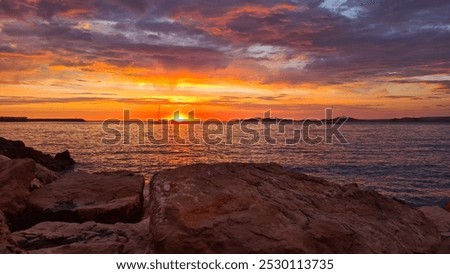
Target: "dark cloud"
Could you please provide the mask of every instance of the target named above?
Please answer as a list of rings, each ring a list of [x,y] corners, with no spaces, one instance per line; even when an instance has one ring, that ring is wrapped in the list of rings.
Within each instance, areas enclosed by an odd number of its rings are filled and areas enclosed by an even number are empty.
[[[0,53],[13,53],[17,51],[13,48],[7,45],[1,45],[0,43]]]
[[[423,98],[415,96],[401,95],[386,95],[388,96],[383,96],[379,98],[395,99],[404,99],[419,100],[423,100]]]
[[[399,76],[407,77],[431,74],[438,72],[447,72],[449,68],[450,51],[446,50],[450,47],[449,23],[450,1],[373,1],[377,3],[361,5],[361,1],[349,1],[335,12],[319,6],[323,1],[316,1],[312,3],[303,2],[310,9],[287,10],[281,9],[264,15],[255,11],[239,13],[234,17],[215,26],[225,31],[218,33],[215,28],[210,28],[204,23],[216,16],[214,12],[209,13],[211,6],[207,5],[203,8],[199,5],[194,9],[181,5],[179,9],[172,8],[171,13],[191,12],[195,22],[190,24],[211,31],[211,35],[222,35],[232,43],[249,44],[260,44],[285,47],[296,50],[299,55],[308,55],[310,62],[303,70],[287,69],[265,80],[266,83],[281,81],[300,83],[307,81],[321,82],[326,81],[350,81],[379,76],[389,76],[394,72]],[[352,8],[360,8],[361,12],[352,18],[345,16],[345,11]],[[274,3],[263,2],[268,8]],[[223,5],[230,10],[230,5]]]
[[[143,0],[115,0],[115,2],[117,2],[122,5],[132,9],[140,12],[144,12],[147,8],[150,5],[151,1]]]
[[[18,17],[20,18],[25,14],[31,10],[28,1],[24,1],[6,0],[0,0],[0,15],[4,16],[13,17]]]
[[[63,57],[53,63],[70,67],[87,65],[99,61],[119,67],[135,66],[150,69],[160,66],[167,70],[186,69],[193,70],[222,69],[239,60],[257,63],[264,60],[273,61],[272,56],[248,57],[243,49],[253,46],[273,47],[278,62],[288,62],[301,56],[305,61],[304,67],[257,65],[266,67],[266,71],[256,70],[253,74],[259,74],[260,83],[267,84],[279,82],[294,84],[308,83],[331,84],[364,81],[381,77],[391,82],[398,79],[437,74],[448,74],[450,67],[450,4],[449,0],[362,1],[350,0],[336,8],[327,7],[323,1],[255,1],[207,1],[157,0],[153,1],[137,0],[84,0],[80,1],[58,0],[23,1],[0,0],[0,16],[10,18],[2,22],[0,36],[0,53],[49,51]],[[449,83],[441,83],[440,93],[448,93]],[[78,61],[63,62],[64,57],[77,55]],[[79,22],[102,25],[80,28]],[[15,41],[18,47],[14,48],[2,41]]]
[[[157,104],[181,104],[182,102],[171,103],[168,99],[154,98],[121,98],[99,97],[73,97],[63,98],[29,97],[22,97],[0,96],[0,105],[17,105],[40,104],[44,104],[63,103],[61,104],[70,103],[88,103],[103,102],[107,101],[123,103],[132,104],[143,104],[143,105],[152,103]]]
[[[51,66],[56,66],[75,67],[84,67],[92,65],[92,63],[82,61],[78,60],[59,59],[58,59],[49,64]],[[77,79],[78,81],[82,81],[83,80]]]
[[[280,95],[268,96],[259,96],[258,99],[263,100],[270,101],[274,101],[285,98],[288,95],[284,94],[278,94]]]

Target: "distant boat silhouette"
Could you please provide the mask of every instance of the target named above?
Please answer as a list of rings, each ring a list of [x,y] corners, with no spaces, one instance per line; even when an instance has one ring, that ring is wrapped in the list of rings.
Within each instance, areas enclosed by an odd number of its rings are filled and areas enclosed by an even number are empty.
[[[166,119],[161,119],[160,114],[161,108],[161,104],[159,104],[158,108],[157,119],[155,120],[151,120],[150,119],[151,123],[156,124],[161,124],[166,123],[166,124],[170,122]]]

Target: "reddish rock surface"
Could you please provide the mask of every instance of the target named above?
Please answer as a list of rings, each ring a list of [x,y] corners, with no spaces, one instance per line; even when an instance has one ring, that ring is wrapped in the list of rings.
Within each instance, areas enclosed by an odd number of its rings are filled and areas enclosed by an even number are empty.
[[[144,185],[144,177],[127,173],[90,174],[82,172],[71,172],[61,177],[52,183],[45,185],[41,188],[33,191],[29,203],[30,207],[29,219],[33,219],[34,223],[45,221],[50,221],[81,222],[93,221],[104,223],[129,222],[135,222],[140,220],[143,210],[143,196],[142,192]]]
[[[23,213],[27,206],[30,195],[30,190],[29,192],[30,184],[35,176],[36,170],[36,166],[34,161],[30,159],[15,159],[8,161],[3,161],[0,165],[0,210],[8,217],[15,217]]]
[[[137,254],[145,253],[147,247],[148,231],[148,219],[142,222],[134,224],[126,224],[122,223],[112,224],[103,224],[92,222],[88,222],[81,224],[75,223],[53,222],[44,222],[26,230],[13,233],[12,237],[18,245],[29,253],[34,253],[43,254],[47,253],[54,254],[116,254],[114,253],[126,254],[130,253]]]
[[[439,248],[438,253],[450,254],[450,212],[447,211],[437,206],[428,206],[419,208],[425,215],[428,218],[433,221],[436,225],[441,235],[441,243],[439,244]]]
[[[437,206],[426,206],[424,207],[420,207],[419,210],[423,212],[425,216],[432,220],[436,225],[440,233],[450,232],[450,213],[443,209]]]
[[[450,212],[450,202],[449,202],[445,205],[444,209],[449,212]]]
[[[40,164],[36,164],[36,177],[43,185],[48,184],[54,181],[59,178],[59,174],[58,173],[48,169]]]
[[[276,164],[233,164],[197,164],[157,173],[152,179],[150,193],[150,250],[154,253],[432,253],[436,251],[440,240],[436,226],[418,210],[410,208],[405,204],[383,196],[373,191],[360,190],[356,185],[340,186],[336,184],[285,169]]]
[[[11,160],[10,158],[5,156],[1,154],[0,155],[0,165],[3,163],[7,162]]]

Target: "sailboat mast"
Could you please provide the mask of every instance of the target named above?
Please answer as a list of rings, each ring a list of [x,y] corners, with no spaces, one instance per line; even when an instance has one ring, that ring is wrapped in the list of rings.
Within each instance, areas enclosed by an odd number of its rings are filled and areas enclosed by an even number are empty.
[[[160,112],[161,106],[159,103],[158,112],[157,121],[161,120],[160,119]]]

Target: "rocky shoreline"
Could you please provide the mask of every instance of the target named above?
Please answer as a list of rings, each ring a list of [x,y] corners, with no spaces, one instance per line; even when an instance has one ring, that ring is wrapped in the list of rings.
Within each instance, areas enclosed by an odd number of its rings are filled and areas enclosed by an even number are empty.
[[[261,164],[230,163],[216,164],[197,164],[159,172],[153,176],[149,185],[145,185],[143,176],[124,171],[93,174],[69,170],[74,162],[67,151],[53,157],[25,146],[22,142],[6,140],[0,137],[0,253],[76,254],[95,253],[130,253],[134,254],[151,253],[351,253],[450,253],[450,203],[445,209],[437,207],[412,208],[400,201],[385,197],[373,191],[362,190],[356,184],[340,185],[318,178],[289,170],[275,163]]]

